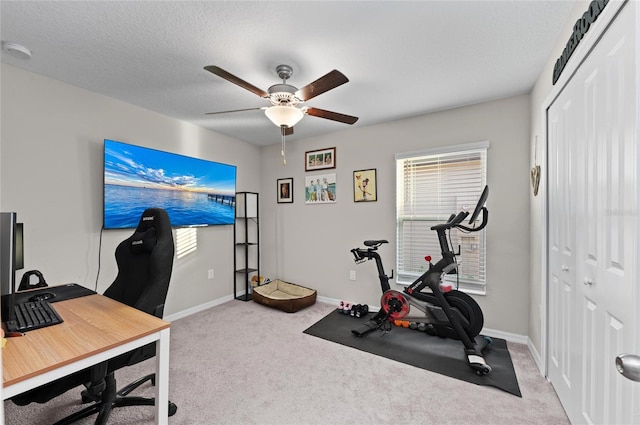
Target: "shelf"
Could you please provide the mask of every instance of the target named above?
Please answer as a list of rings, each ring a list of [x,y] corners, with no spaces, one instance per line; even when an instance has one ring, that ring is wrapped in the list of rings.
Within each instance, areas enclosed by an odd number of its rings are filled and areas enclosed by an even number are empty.
[[[236,192],[236,212],[234,224],[234,243],[235,247],[234,252],[234,298],[238,300],[249,301],[252,299],[251,293],[252,289],[251,281],[252,273],[260,274],[259,226],[258,221],[259,212],[258,207],[258,193],[252,192]],[[244,294],[237,294],[244,288]],[[252,268],[248,265],[256,265]]]
[[[236,270],[236,273],[250,273],[258,271],[258,269],[254,268],[242,268],[244,269],[240,269]]]

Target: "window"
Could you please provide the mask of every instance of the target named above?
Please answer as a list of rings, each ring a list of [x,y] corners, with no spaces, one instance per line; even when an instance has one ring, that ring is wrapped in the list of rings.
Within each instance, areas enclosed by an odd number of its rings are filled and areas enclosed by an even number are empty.
[[[176,236],[175,241],[176,251],[176,255],[177,259],[183,258],[187,255],[196,251],[197,249],[197,237],[196,228],[192,227],[186,227],[184,228],[177,228],[175,234]]]
[[[432,225],[446,222],[451,214],[466,210],[472,212],[486,183],[486,159],[489,142],[476,142],[467,144],[396,155],[397,185],[396,217],[397,223],[397,282],[401,284],[410,284],[428,268],[428,264],[423,257],[430,255],[434,262],[442,258],[436,232],[431,230]],[[444,278],[459,284],[459,289],[475,293],[485,293],[486,273],[486,260],[485,231],[466,233],[454,228],[450,233],[451,245],[456,253],[460,251],[458,275],[448,275]]]

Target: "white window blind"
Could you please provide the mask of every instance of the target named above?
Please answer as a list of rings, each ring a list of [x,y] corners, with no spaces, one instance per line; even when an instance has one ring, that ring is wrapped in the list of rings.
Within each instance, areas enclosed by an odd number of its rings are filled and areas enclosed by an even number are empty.
[[[184,257],[196,251],[197,249],[197,229],[194,227],[187,227],[185,228],[177,228],[175,232],[175,237],[176,257],[179,259]]]
[[[397,282],[403,284],[410,284],[428,268],[428,264],[423,257],[430,255],[434,263],[442,257],[436,232],[430,229],[433,225],[446,222],[451,215],[463,211],[472,212],[486,184],[486,165],[489,142],[480,142],[424,151],[396,155],[397,180]],[[446,279],[460,284],[459,289],[485,294],[486,274],[486,243],[484,230],[467,234],[454,228],[450,233],[452,249],[460,254],[457,259],[460,264],[457,275],[447,275]]]

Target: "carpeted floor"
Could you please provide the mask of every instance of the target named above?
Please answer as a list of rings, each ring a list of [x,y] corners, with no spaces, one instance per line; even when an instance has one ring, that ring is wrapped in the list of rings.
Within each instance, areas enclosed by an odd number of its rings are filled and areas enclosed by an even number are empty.
[[[526,346],[507,343],[522,395],[521,399],[492,387],[479,386],[311,336],[303,332],[334,310],[336,306],[318,303],[292,315],[251,302],[231,301],[174,322],[171,328],[170,399],[178,405],[177,414],[168,420],[171,425],[256,424],[299,425],[352,424],[481,424],[546,424],[565,425],[569,422],[551,385],[540,375]],[[46,404],[18,407],[9,401],[5,402],[6,425],[47,425],[79,409],[79,387]],[[109,425],[153,425],[152,407],[127,407],[115,412],[110,419]],[[120,386],[153,371],[156,361],[152,359],[118,372],[116,377]],[[147,383],[134,394],[151,395],[154,389]],[[80,424],[92,424],[91,419]]]

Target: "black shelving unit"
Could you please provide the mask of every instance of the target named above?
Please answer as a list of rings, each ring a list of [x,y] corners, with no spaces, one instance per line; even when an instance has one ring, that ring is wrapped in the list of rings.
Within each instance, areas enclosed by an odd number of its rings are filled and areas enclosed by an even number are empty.
[[[234,296],[236,300],[249,301],[252,299],[252,289],[251,280],[253,276],[260,276],[259,222],[259,209],[258,205],[259,197],[258,193],[252,192],[236,192],[236,214],[234,224]],[[238,291],[244,289],[244,293],[238,296]]]

